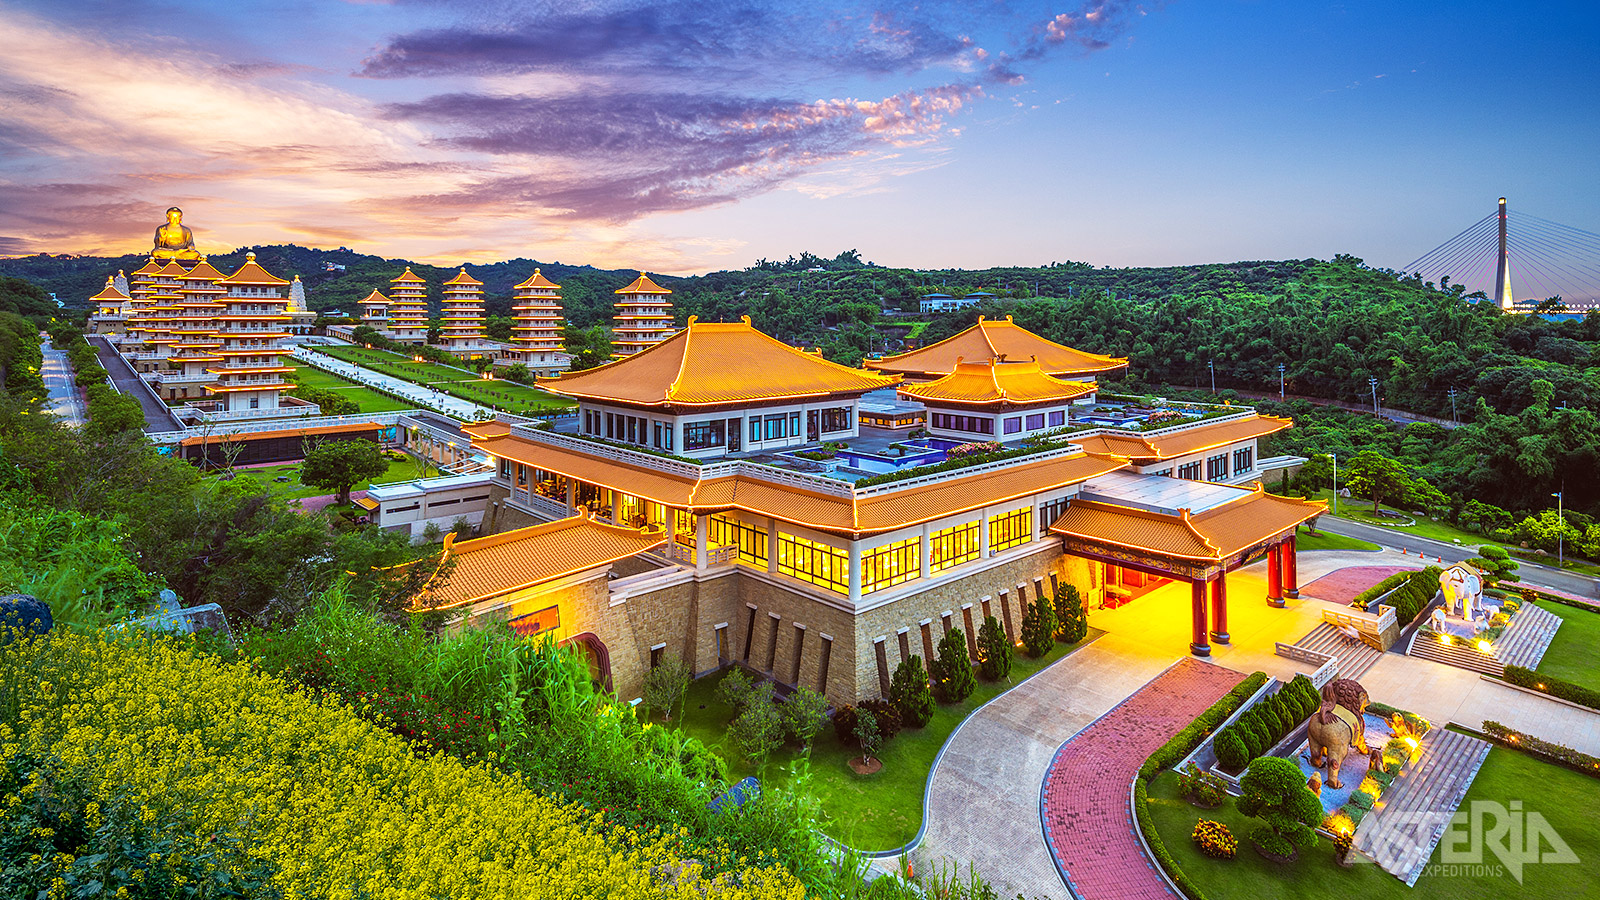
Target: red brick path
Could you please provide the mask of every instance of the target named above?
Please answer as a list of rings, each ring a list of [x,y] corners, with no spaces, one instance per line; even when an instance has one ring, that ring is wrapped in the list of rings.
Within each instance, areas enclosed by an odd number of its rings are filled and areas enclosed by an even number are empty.
[[[1042,795],[1042,814],[1046,841],[1061,873],[1081,900],[1136,900],[1175,897],[1141,846],[1130,806],[1130,788],[1138,769],[1150,754],[1243,679],[1243,675],[1223,667],[1186,658],[1165,671],[1061,746],[1046,773]]]
[[[1348,604],[1359,594],[1390,576],[1400,572],[1414,571],[1430,560],[1419,559],[1419,566],[1352,566],[1335,570],[1302,587],[1301,592],[1303,596],[1315,598],[1338,604]]]

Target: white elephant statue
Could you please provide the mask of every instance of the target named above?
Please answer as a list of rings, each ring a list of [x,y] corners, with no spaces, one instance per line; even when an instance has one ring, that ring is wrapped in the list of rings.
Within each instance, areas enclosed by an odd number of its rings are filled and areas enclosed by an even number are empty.
[[[1482,583],[1479,574],[1467,566],[1457,564],[1446,569],[1440,576],[1440,587],[1446,601],[1446,609],[1454,613],[1459,608],[1459,615],[1471,622],[1482,609]]]

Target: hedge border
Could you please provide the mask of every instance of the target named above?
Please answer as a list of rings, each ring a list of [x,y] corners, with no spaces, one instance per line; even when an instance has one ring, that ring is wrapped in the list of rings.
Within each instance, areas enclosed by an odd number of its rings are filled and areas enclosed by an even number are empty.
[[[1507,665],[1504,669],[1503,679],[1508,683],[1592,709],[1600,710],[1600,692],[1587,686],[1541,674],[1534,670],[1519,666]]]
[[[1566,746],[1549,742],[1491,720],[1484,720],[1481,734],[1494,744],[1512,750],[1522,752],[1534,757],[1595,778],[1600,779],[1600,758],[1582,752]]]

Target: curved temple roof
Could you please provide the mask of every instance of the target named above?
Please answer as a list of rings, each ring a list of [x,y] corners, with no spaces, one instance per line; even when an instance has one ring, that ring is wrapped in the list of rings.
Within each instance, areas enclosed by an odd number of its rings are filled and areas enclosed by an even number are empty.
[[[702,405],[826,396],[832,394],[857,394],[897,384],[898,378],[845,367],[787,345],[754,329],[746,316],[741,323],[701,323],[691,317],[686,328],[638,353],[592,369],[539,380],[539,386],[555,394],[592,401],[609,401],[651,406]]]
[[[646,274],[641,271],[635,281],[624,287],[613,292],[622,295],[633,294],[656,294],[669,295],[673,291],[662,287],[653,282]]]
[[[933,378],[955,373],[959,361],[997,358],[1035,359],[1044,373],[1055,376],[1080,376],[1114,371],[1127,367],[1127,359],[1085,352],[1049,341],[1017,325],[1008,316],[1003,320],[980,320],[977,324],[947,339],[903,354],[864,361],[864,366],[886,373],[893,373],[922,378]]]
[[[1251,488],[1239,488],[1240,498],[1197,514],[1181,508],[1176,515],[1091,500],[1076,499],[1048,530],[1057,535],[1145,551],[1188,560],[1219,561],[1279,535],[1326,511],[1325,503],[1268,495],[1258,482]]]
[[[1094,392],[1095,386],[1081,382],[1058,379],[1045,374],[1036,360],[1009,362],[997,359],[970,363],[958,358],[954,372],[932,382],[900,385],[899,394],[932,403],[985,404],[1003,403],[1028,404],[1069,401]]]

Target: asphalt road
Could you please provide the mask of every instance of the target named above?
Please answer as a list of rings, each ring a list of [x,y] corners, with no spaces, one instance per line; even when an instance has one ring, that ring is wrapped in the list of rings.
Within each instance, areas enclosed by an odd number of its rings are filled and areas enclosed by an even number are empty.
[[[84,424],[85,419],[74,381],[73,373],[65,351],[54,348],[52,342],[46,340],[42,346],[43,360],[41,374],[49,395],[49,411],[61,417],[68,425],[79,426]]]
[[[1477,555],[1478,543],[1458,545],[1424,538],[1398,530],[1333,517],[1326,514],[1318,519],[1316,527],[1331,533],[1367,540],[1384,547],[1409,550],[1413,554],[1421,551],[1430,558],[1442,559],[1447,563],[1459,562]],[[1553,588],[1585,597],[1600,597],[1600,581],[1594,578],[1518,559],[1519,567],[1517,573],[1526,582],[1533,585]]]

